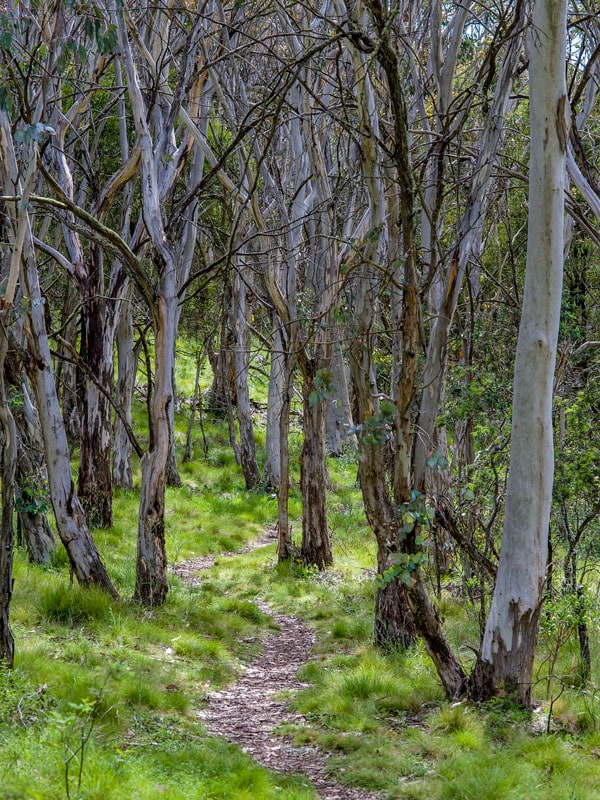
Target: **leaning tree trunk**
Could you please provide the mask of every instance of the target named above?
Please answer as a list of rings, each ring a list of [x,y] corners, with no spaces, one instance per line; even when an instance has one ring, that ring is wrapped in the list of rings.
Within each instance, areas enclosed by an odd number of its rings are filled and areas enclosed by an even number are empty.
[[[502,691],[509,693],[525,706],[530,706],[533,664],[544,588],[553,479],[553,438],[552,415],[553,381],[561,303],[563,264],[564,187],[568,125],[565,74],[566,0],[538,0],[535,5],[530,50],[530,121],[531,139],[527,266],[514,374],[511,451],[502,544],[496,586],[480,652],[472,679],[471,694],[478,699],[486,699]]]
[[[27,326],[28,356],[27,369],[35,395],[43,438],[48,476],[49,493],[59,535],[67,551],[72,571],[82,585],[97,584],[117,598],[117,593],[109,577],[87,526],[83,509],[76,493],[72,478],[68,444],[57,396],[45,328],[43,306],[35,266],[28,266],[26,289],[31,300],[29,310],[29,322]]]
[[[303,503],[301,558],[305,564],[310,564],[322,569],[333,564],[333,559],[327,521],[326,490],[328,479],[325,456],[325,421],[326,399],[311,403],[311,395],[315,390],[314,381],[315,369],[313,360],[305,359],[303,381],[303,430],[304,440],[301,455],[301,488]]]
[[[68,444],[56,388],[45,322],[44,307],[34,255],[33,237],[24,197],[20,203],[25,206],[11,219],[21,251],[17,254],[22,295],[27,298],[27,313],[25,321],[25,330],[28,350],[26,367],[34,391],[44,443],[50,499],[55,516],[57,529],[68,555],[72,572],[82,585],[97,584],[115,597],[119,596],[108,575],[85,521],[85,517],[72,480]],[[12,194],[20,194],[21,186],[9,122],[4,112],[0,111],[0,173],[5,187],[12,187]]]

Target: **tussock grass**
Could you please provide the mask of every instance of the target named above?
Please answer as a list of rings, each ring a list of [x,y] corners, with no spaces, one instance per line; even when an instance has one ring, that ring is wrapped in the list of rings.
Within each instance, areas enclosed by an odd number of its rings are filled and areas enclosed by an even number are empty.
[[[228,684],[259,650],[261,637],[275,626],[255,601],[265,597],[275,610],[296,614],[317,630],[317,645],[298,677],[308,685],[290,700],[305,719],[281,729],[300,743],[318,744],[329,752],[328,769],[337,780],[381,792],[382,798],[422,800],[600,800],[600,695],[592,683],[579,687],[572,678],[577,666],[577,650],[568,644],[556,656],[553,675],[547,675],[550,642],[542,642],[536,691],[545,705],[533,719],[500,701],[483,708],[447,702],[423,647],[383,655],[372,648],[375,546],[365,521],[356,480],[356,456],[350,445],[345,455],[330,462],[329,518],[336,566],[324,574],[295,563],[277,565],[274,545],[233,557],[219,557],[191,588],[172,575],[166,605],[148,612],[130,601],[134,585],[138,490],[116,492],[113,528],[94,533],[123,601],[70,584],[67,559],[60,548],[50,568],[32,567],[20,550],[16,553],[14,602],[10,613],[17,641],[17,659],[13,672],[0,672],[0,797],[47,800],[65,797],[65,757],[94,722],[84,753],[81,790],[72,782],[80,764],[75,757],[71,771],[71,796],[80,800],[156,800],[234,800],[314,800],[316,794],[298,778],[270,773],[258,766],[238,748],[206,735],[197,715],[208,692]],[[276,517],[276,496],[262,492],[245,492],[241,473],[229,450],[225,423],[204,417],[210,455],[205,460],[199,435],[194,442],[194,460],[180,467],[184,486],[167,490],[167,547],[169,563],[189,557],[237,551],[258,536]],[[445,593],[436,602],[452,642],[468,660],[478,638],[476,617],[466,613],[463,599]],[[298,540],[300,504],[297,488],[292,486],[291,511]],[[600,655],[597,637],[592,637],[594,667]],[[189,375],[181,374],[178,385],[189,388]],[[297,454],[300,440],[291,441]]]

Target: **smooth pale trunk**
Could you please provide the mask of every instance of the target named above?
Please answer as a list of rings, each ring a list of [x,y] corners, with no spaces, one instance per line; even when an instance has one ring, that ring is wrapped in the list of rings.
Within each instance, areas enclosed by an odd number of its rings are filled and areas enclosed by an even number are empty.
[[[237,401],[237,415],[239,427],[240,443],[240,460],[247,490],[255,489],[260,484],[261,476],[256,457],[256,450],[254,438],[254,431],[248,384],[248,373],[249,361],[246,310],[246,286],[244,278],[238,274],[235,278],[233,292],[233,311],[234,345],[233,357],[234,367],[234,378]]]
[[[332,375],[333,393],[328,400],[326,412],[326,447],[328,454],[335,456],[341,455],[344,442],[348,436],[348,431],[352,425],[352,419],[348,387],[348,383],[342,348],[338,343],[342,339],[340,328],[336,325],[333,332],[335,341],[330,370]]]
[[[553,477],[553,445],[552,412],[553,381],[561,302],[563,266],[563,231],[565,158],[567,122],[565,72],[566,1],[562,0],[538,0],[535,6],[531,44],[530,69],[530,112],[531,140],[527,266],[514,375],[511,451],[502,546],[495,590],[479,657],[473,677],[473,696],[483,699],[504,690],[527,706],[531,700],[531,680],[545,575]]]
[[[278,489],[280,485],[281,469],[281,449],[280,422],[283,406],[283,394],[285,374],[285,357],[280,327],[274,318],[273,323],[274,328],[271,349],[271,358],[269,374],[266,431],[264,481],[265,486]]]
[[[56,387],[47,335],[44,311],[45,300],[42,296],[34,257],[32,232],[28,215],[25,210],[20,217],[12,220],[14,230],[19,232],[22,249],[19,265],[20,288],[27,310],[24,327],[28,350],[26,367],[35,396],[44,445],[50,498],[55,517],[58,534],[67,551],[72,572],[82,585],[97,584],[115,597],[119,596],[109,577],[87,526],[71,475],[70,454]],[[0,112],[1,131],[0,138],[1,147],[0,172],[6,187],[11,186],[14,194],[21,191],[18,167],[8,121],[4,113]]]
[[[118,319],[116,326],[117,360],[117,368],[118,374],[116,392],[117,402],[130,426],[132,422],[132,403],[137,364],[137,360],[133,340],[133,324],[129,290],[123,299],[117,306],[116,312]],[[115,420],[114,448],[112,474],[114,485],[124,489],[133,489],[133,479],[131,459],[133,448],[125,427],[117,414]]]

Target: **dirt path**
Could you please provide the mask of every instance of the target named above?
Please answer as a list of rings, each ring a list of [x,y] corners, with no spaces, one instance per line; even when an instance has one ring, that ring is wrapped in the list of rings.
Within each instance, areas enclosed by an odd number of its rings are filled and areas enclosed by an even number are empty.
[[[314,747],[295,747],[290,740],[273,732],[281,723],[302,721],[302,715],[290,713],[286,703],[275,698],[279,692],[301,689],[304,685],[296,677],[297,671],[309,658],[315,639],[314,632],[295,616],[276,613],[263,601],[258,600],[257,605],[274,620],[279,630],[264,637],[262,652],[244,671],[240,678],[228,689],[210,694],[208,706],[198,714],[211,734],[224,736],[227,740],[240,746],[262,765],[272,770],[299,774],[307,777],[323,800],[380,800],[378,795],[338,784],[326,774],[326,754]],[[205,557],[178,564],[173,571],[192,586],[200,581],[198,572],[213,565],[215,557]],[[274,532],[268,530],[264,537],[241,552],[246,552],[274,541]]]

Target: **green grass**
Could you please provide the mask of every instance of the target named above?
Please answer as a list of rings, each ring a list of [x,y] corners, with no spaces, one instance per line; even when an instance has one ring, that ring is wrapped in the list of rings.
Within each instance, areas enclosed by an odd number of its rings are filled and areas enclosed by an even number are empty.
[[[259,650],[261,637],[275,626],[255,601],[265,597],[275,610],[296,614],[315,628],[318,643],[299,676],[308,685],[289,700],[305,719],[281,728],[299,744],[318,744],[329,753],[328,768],[336,780],[380,792],[382,797],[434,800],[596,800],[600,795],[600,695],[592,684],[576,686],[577,651],[571,640],[558,652],[552,676],[547,675],[553,637],[542,635],[535,696],[545,703],[532,719],[499,701],[484,708],[446,701],[428,656],[420,645],[407,653],[378,654],[372,646],[375,545],[365,521],[356,480],[356,460],[351,452],[330,463],[329,517],[336,567],[323,574],[297,563],[277,565],[274,545],[236,556],[228,556],[257,537],[276,517],[276,498],[268,493],[244,491],[242,474],[232,458],[224,422],[204,420],[210,455],[206,460],[196,438],[193,461],[181,466],[182,488],[168,490],[166,530],[169,562],[211,553],[216,563],[190,588],[172,575],[166,605],[148,612],[133,603],[138,491],[116,492],[113,528],[94,535],[123,598],[120,602],[71,584],[66,556],[60,549],[51,567],[32,567],[20,550],[15,557],[15,588],[11,614],[17,645],[15,669],[0,672],[0,797],[47,800],[67,797],[66,783],[73,800],[190,799],[309,800],[317,795],[298,778],[275,774],[258,766],[237,747],[207,735],[197,715],[208,693],[229,684]],[[467,613],[462,598],[445,593],[437,604],[451,640],[467,664],[478,639],[476,615]],[[293,485],[291,507],[296,540],[300,535],[298,488]],[[73,751],[88,731],[79,786],[80,751]],[[598,638],[591,630],[595,670],[600,658]]]

